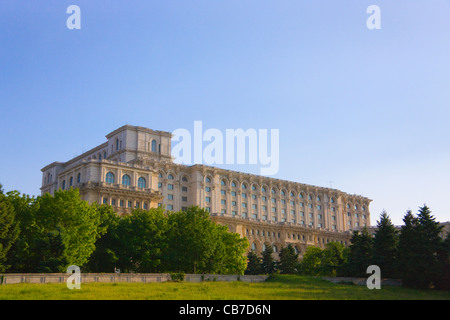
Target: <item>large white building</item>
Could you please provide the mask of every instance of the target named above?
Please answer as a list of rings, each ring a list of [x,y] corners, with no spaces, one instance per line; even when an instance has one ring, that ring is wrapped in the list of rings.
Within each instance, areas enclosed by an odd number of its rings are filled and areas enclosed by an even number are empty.
[[[310,245],[322,246],[331,241],[339,241],[347,246],[351,235],[350,231],[363,226],[370,226],[369,199],[362,196],[348,194],[338,190],[239,172],[203,165],[182,165],[174,163],[171,154],[171,133],[135,126],[125,125],[106,135],[107,141],[100,145],[66,162],[54,162],[41,169],[43,174],[41,192],[53,194],[55,190],[61,189],[78,188],[83,199],[87,201],[110,204],[120,214],[130,213],[133,208],[147,209],[163,205],[170,211],[179,211],[193,205],[202,207],[209,211],[212,219],[228,226],[230,230],[248,238],[252,249],[261,252],[265,245],[271,244],[276,252],[290,242],[302,255]]]

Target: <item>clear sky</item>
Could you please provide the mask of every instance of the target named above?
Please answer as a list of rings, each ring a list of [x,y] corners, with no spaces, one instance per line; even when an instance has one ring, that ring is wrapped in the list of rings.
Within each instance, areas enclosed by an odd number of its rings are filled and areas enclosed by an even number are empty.
[[[204,128],[280,129],[280,168],[275,177],[360,194],[374,200],[370,207],[373,226],[384,208],[395,224],[400,224],[407,209],[417,212],[418,207],[426,203],[440,222],[450,220],[450,51],[450,0],[386,1],[377,0],[365,1],[256,0],[64,1],[12,1],[0,0],[0,181],[6,191],[15,189],[30,195],[40,195],[41,168],[54,161],[65,161],[107,140],[104,135],[125,124],[138,125],[169,132],[181,127],[192,131],[194,121],[201,120]],[[68,30],[66,8],[73,3],[81,8],[81,30]],[[366,8],[373,3],[381,8],[381,30],[368,30]],[[256,174],[260,169],[250,165],[226,167]]]

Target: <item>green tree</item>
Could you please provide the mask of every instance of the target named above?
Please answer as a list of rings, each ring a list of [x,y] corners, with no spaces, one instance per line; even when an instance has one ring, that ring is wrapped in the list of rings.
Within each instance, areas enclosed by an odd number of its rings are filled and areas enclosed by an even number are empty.
[[[95,250],[89,259],[89,261],[86,267],[89,272],[113,272],[114,268],[118,266],[119,254],[118,256],[119,245],[118,241],[119,237],[117,231],[121,218],[110,205],[105,204],[99,205],[95,203],[92,205],[95,206],[100,218],[100,223],[98,229],[99,237],[95,244]]]
[[[7,263],[7,255],[13,244],[17,239],[20,231],[19,226],[17,222],[13,204],[9,201],[8,197],[3,194],[3,190],[0,184],[0,272],[5,272],[8,266]]]
[[[33,245],[34,253],[34,257],[37,258],[35,262],[36,267],[35,271],[41,273],[52,273],[65,272],[65,268],[67,267],[68,263],[67,259],[64,253],[67,248],[67,243],[65,242],[67,238],[64,234],[64,230],[61,226],[56,226],[55,229],[49,232],[41,238],[36,238]]]
[[[322,265],[324,253],[324,249],[317,247],[313,246],[309,246],[304,254],[299,267],[299,273],[305,275],[311,275],[316,276],[321,275],[322,269]]]
[[[165,255],[168,263],[167,264],[173,271],[195,273],[206,273],[211,269],[213,256],[217,245],[215,241],[218,237],[213,226],[214,222],[209,217],[209,213],[205,210],[201,208],[193,206],[188,208],[187,211],[174,212],[169,214],[169,238],[168,242],[170,250]]]
[[[214,260],[220,261],[220,263],[216,264],[214,269],[216,273],[223,274],[243,274],[247,266],[247,259],[245,254],[249,246],[248,238],[241,238],[239,234],[230,232],[228,231],[228,227],[219,225],[214,225],[218,230],[219,237],[218,241],[221,245],[222,250],[214,250]]]
[[[7,271],[12,273],[29,272],[34,272],[32,268],[32,260],[35,253],[32,249],[32,246],[35,240],[37,231],[35,213],[39,205],[36,198],[21,194],[17,191],[9,191],[6,195],[10,203],[14,206],[15,218],[18,223],[20,231],[20,235],[12,245],[7,255],[7,259],[9,267]]]
[[[271,274],[275,273],[276,269],[276,264],[273,255],[273,249],[270,243],[265,243],[265,248],[262,253],[262,259],[261,268],[263,273],[266,274]]]
[[[373,264],[377,265],[379,266],[383,277],[391,278],[395,276],[395,267],[397,263],[398,247],[398,233],[391,221],[387,213],[383,211],[380,216],[380,220],[377,223],[377,229],[373,241]]]
[[[167,220],[163,208],[153,208],[149,210],[137,209],[133,210],[132,215],[124,216],[120,221],[117,232],[119,245],[117,250],[119,257],[118,265],[123,271],[144,272],[159,272],[161,267],[161,262],[162,254],[167,246],[167,241],[166,237],[167,229]]]
[[[320,268],[321,272],[321,275],[328,276],[336,276],[341,273],[341,269],[343,268],[347,261],[344,253],[345,247],[341,243],[337,242],[331,242],[326,244],[326,248],[323,250],[323,254]]]
[[[363,228],[362,232],[356,231],[353,232],[350,242],[348,257],[348,261],[343,271],[345,275],[355,277],[367,277],[367,267],[373,264],[373,238],[368,232],[367,228]]]
[[[440,247],[437,253],[437,258],[439,263],[437,280],[435,282],[435,288],[443,290],[450,290],[450,235],[447,235],[446,239],[442,242]]]
[[[443,245],[443,241],[439,235],[442,229],[431,214],[430,209],[425,205],[420,208],[416,219],[409,211],[404,219],[405,224],[401,231],[399,245],[399,273],[403,283],[407,286],[422,288],[429,288],[439,281],[439,277],[441,276],[442,264],[439,260],[439,253]]]
[[[98,237],[98,227],[100,223],[100,218],[95,207],[90,205],[87,201],[83,201],[80,197],[78,189],[72,189],[64,191],[56,191],[53,197],[48,193],[37,199],[38,207],[35,212],[33,230],[33,239],[46,240],[52,240],[47,235],[56,232],[62,237],[61,243],[64,243],[63,257],[52,257],[62,262],[66,261],[65,266],[61,265],[61,269],[65,269],[69,265],[76,265],[80,267],[87,263],[90,256],[95,248],[95,243]],[[32,247],[36,244],[36,240],[30,244],[30,251],[32,256],[33,264],[30,268],[36,270],[39,266],[40,261],[43,257]]]
[[[299,261],[298,260],[299,254],[295,252],[295,250],[293,246],[289,243],[287,247],[283,247],[280,251],[279,255],[279,259],[278,270],[279,268],[281,274],[293,274],[297,273]]]
[[[248,240],[245,238],[240,238],[238,234],[229,232],[226,226],[219,225],[210,219],[209,213],[205,210],[195,206],[191,206],[186,211],[172,212],[168,214],[168,247],[164,254],[163,264],[166,271],[172,271],[192,273],[222,273],[226,274],[233,273],[242,274],[246,267],[246,260],[245,253],[248,247]]]
[[[249,252],[247,256],[248,263],[247,264],[247,269],[245,270],[245,274],[250,275],[257,275],[262,273],[261,262],[261,258],[257,256],[257,255],[253,250]]]
[[[401,228],[399,237],[397,271],[396,272],[402,280],[402,283],[407,286],[413,286],[415,277],[415,274],[419,273],[420,269],[416,269],[416,261],[420,259],[418,253],[415,249],[416,240],[418,237],[418,219],[413,215],[411,211],[407,211],[403,219],[404,224]]]

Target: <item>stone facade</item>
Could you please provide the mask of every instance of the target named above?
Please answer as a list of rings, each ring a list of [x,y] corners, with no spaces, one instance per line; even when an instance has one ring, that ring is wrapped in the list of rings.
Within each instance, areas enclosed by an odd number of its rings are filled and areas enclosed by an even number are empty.
[[[252,249],[261,252],[265,245],[273,245],[276,252],[291,242],[299,253],[303,254],[308,246],[324,246],[331,241],[338,241],[348,246],[352,229],[364,226],[370,226],[369,199],[362,196],[349,194],[338,190],[217,168],[198,164],[190,166],[175,163],[171,153],[171,133],[135,126],[125,125],[108,134],[106,142],[66,162],[54,162],[46,166],[41,170],[43,174],[41,192],[53,194],[55,190],[61,189],[78,188],[83,199],[90,202],[106,203],[112,205],[119,214],[129,214],[134,207],[146,209],[163,206],[170,211],[184,210],[188,207],[194,205],[205,208],[215,222],[229,226],[230,230],[248,238]]]

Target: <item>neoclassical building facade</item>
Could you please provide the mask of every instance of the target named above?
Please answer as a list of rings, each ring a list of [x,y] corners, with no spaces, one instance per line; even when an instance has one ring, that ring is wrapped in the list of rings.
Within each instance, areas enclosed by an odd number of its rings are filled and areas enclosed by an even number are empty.
[[[248,238],[252,249],[259,253],[264,249],[265,245],[271,245],[276,253],[290,242],[301,256],[309,245],[324,247],[328,242],[335,241],[348,245],[352,230],[365,226],[370,226],[369,199],[359,195],[352,195],[338,190],[228,170],[200,164],[189,166],[175,163],[171,153],[171,133],[135,126],[125,125],[106,135],[106,142],[66,162],[54,162],[42,168],[42,182],[41,193],[53,193],[59,189],[78,188],[83,199],[90,202],[104,203],[113,206],[118,214],[129,214],[133,208],[148,209],[163,205],[169,211],[185,210],[189,206],[195,205],[206,209],[214,221],[228,226],[229,230]]]

